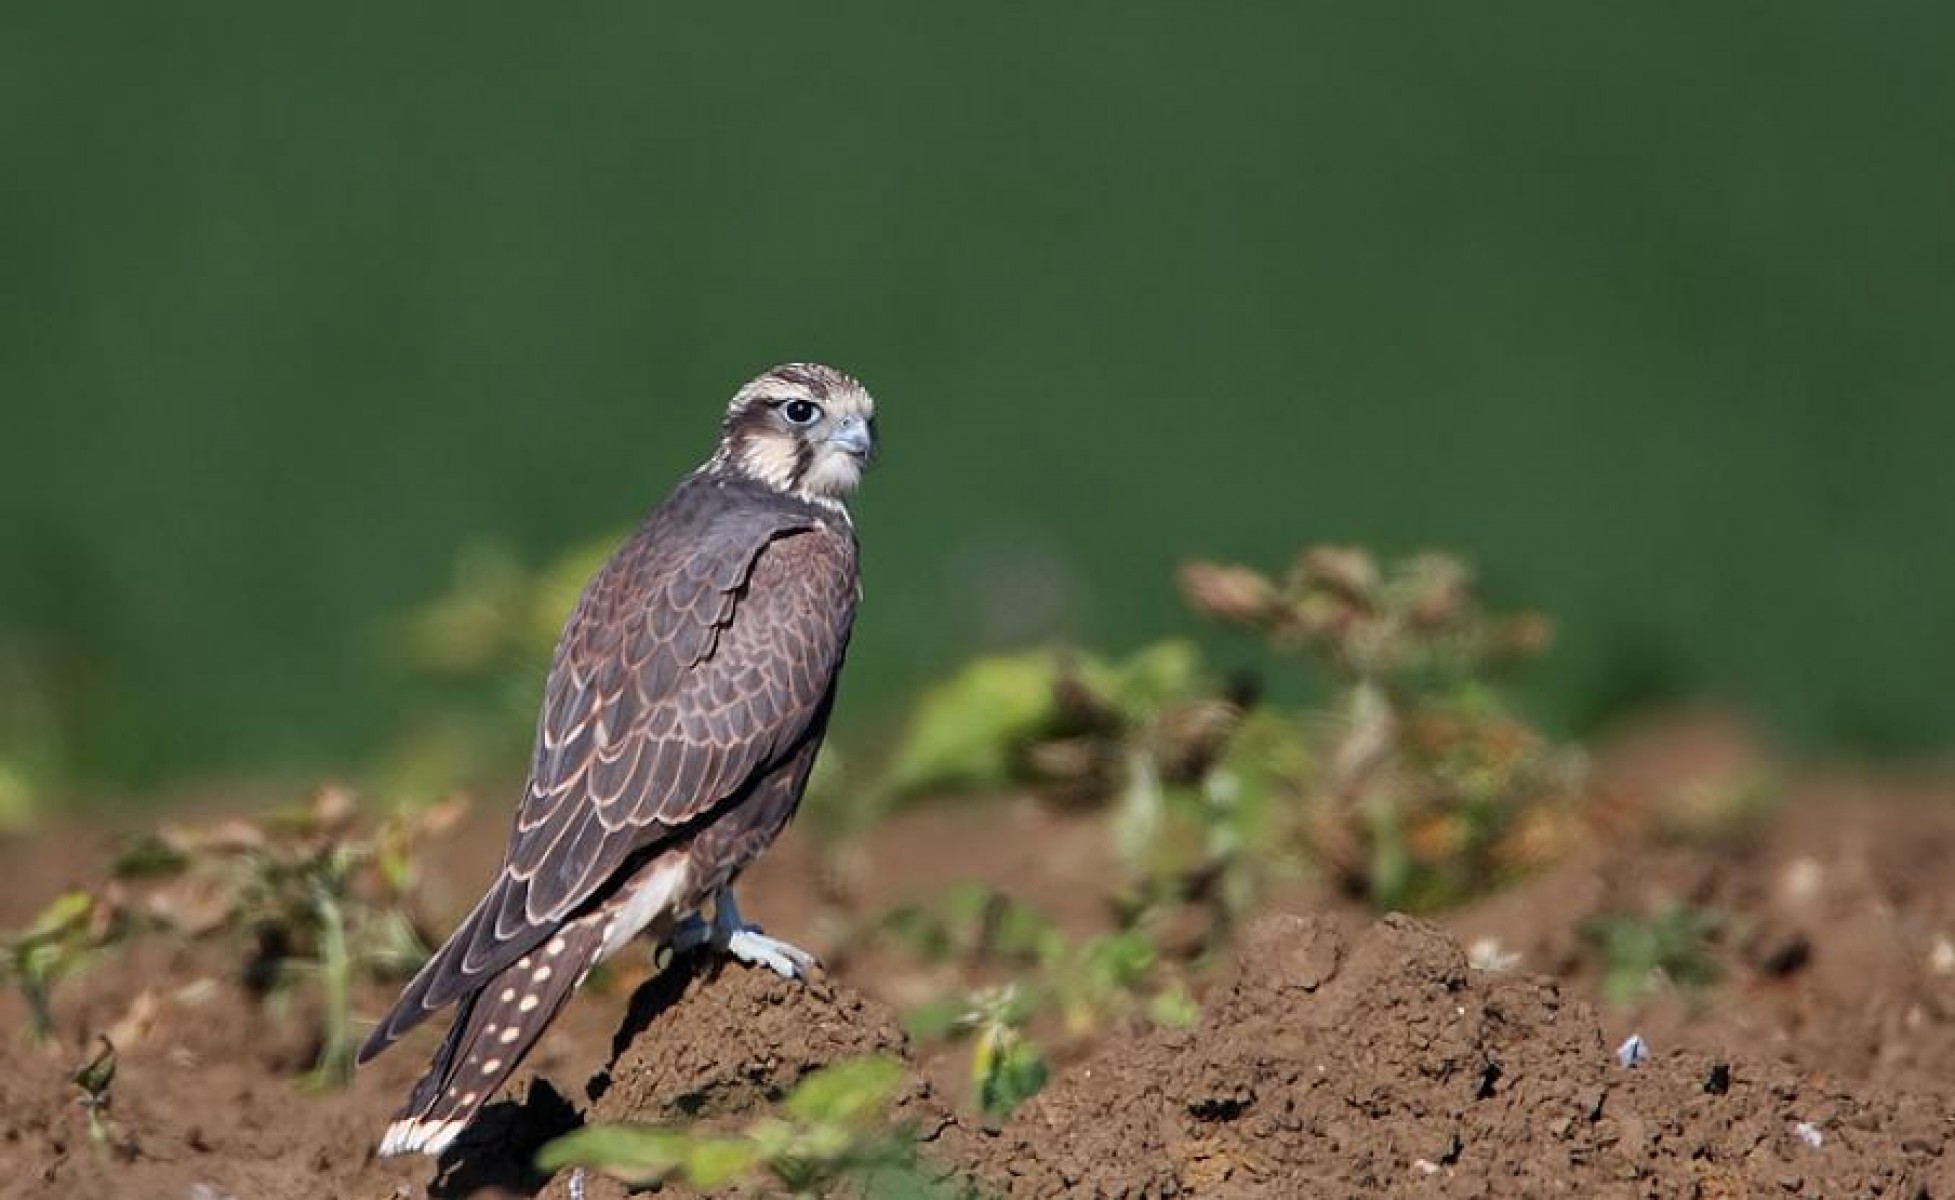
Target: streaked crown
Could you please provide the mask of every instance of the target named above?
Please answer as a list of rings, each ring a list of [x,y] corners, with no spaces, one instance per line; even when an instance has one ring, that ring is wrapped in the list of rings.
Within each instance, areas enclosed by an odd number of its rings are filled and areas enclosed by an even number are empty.
[[[723,421],[720,444],[708,467],[739,472],[785,493],[823,504],[837,504],[855,489],[876,451],[874,400],[860,383],[842,371],[821,364],[792,363],[776,366],[747,383],[732,398]]]

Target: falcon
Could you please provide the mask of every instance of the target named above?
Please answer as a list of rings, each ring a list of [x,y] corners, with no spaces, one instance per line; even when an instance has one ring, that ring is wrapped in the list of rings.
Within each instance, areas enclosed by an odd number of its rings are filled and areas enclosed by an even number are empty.
[[[512,1073],[590,970],[642,935],[682,952],[703,945],[796,979],[817,965],[814,957],[743,922],[731,884],[794,816],[825,733],[859,595],[856,540],[846,502],[875,452],[874,402],[858,381],[828,366],[789,363],[761,374],[731,398],[713,456],[678,484],[588,583],[560,636],[546,681],[529,778],[500,869],[484,896],[411,982],[359,1051],[364,1064],[430,1015],[453,1003],[458,1009],[442,1045],[382,1140],[380,1154],[443,1153]]]

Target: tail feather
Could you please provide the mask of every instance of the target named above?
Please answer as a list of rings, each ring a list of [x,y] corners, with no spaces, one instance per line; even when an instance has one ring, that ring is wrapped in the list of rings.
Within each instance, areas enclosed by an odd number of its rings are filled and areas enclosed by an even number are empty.
[[[417,1152],[440,1156],[508,1079],[597,960],[604,931],[604,920],[594,914],[561,928],[553,937],[497,974],[478,991],[464,999],[442,1047],[385,1134],[378,1151],[384,1156]]]
[[[511,936],[495,942],[486,932],[495,928],[502,910],[510,905],[511,880],[505,875],[499,879],[409,982],[389,1012],[378,1022],[357,1053],[357,1062],[364,1064],[434,1013],[486,985],[487,980],[551,936],[547,925],[521,929]],[[489,951],[481,951],[477,943],[492,942]]]

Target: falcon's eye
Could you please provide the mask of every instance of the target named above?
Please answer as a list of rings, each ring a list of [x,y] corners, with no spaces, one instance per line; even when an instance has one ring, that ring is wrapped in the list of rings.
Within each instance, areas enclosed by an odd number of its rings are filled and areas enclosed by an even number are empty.
[[[805,399],[792,399],[779,406],[779,410],[787,421],[796,426],[809,426],[821,418],[822,410],[818,405]]]

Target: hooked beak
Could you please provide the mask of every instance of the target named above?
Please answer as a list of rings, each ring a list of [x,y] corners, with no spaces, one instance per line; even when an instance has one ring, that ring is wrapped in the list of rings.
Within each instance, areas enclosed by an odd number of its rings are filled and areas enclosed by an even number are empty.
[[[867,423],[861,417],[849,416],[839,422],[827,440],[832,445],[858,458],[866,460],[873,450],[873,439]]]

